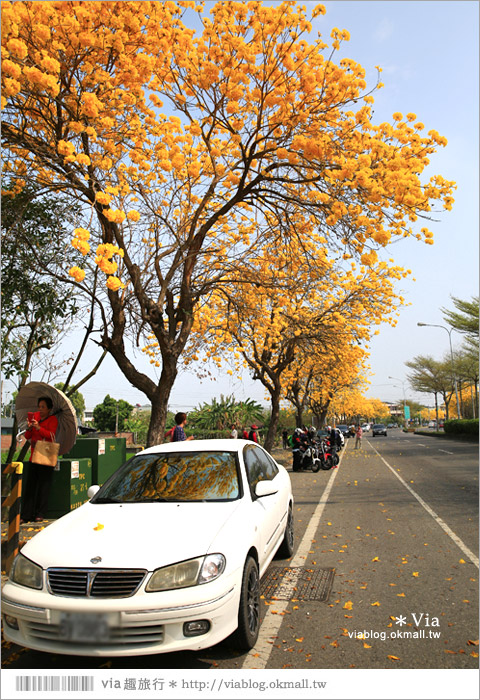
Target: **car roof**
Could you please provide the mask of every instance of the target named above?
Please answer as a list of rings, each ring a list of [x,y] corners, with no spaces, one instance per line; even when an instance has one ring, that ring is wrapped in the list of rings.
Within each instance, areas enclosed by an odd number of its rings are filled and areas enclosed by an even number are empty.
[[[242,439],[223,438],[219,439],[189,440],[164,443],[147,448],[141,452],[137,453],[138,455],[142,454],[177,452],[214,451],[221,451],[236,452],[240,451],[247,445],[254,445],[258,447],[259,445],[253,441]]]

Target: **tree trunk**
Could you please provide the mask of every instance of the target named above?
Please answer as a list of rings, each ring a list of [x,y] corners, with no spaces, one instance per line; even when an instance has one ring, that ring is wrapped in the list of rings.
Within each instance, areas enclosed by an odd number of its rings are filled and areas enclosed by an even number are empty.
[[[272,448],[273,448],[279,419],[281,390],[279,385],[274,387],[269,387],[271,398],[271,417],[269,426],[265,440],[264,447],[267,451],[271,452]]]
[[[445,407],[445,420],[449,420],[449,404],[450,400],[447,400],[447,397],[446,392],[443,396]]]
[[[300,429],[303,425],[303,406],[299,404],[299,405],[296,406],[296,427]]]
[[[152,406],[151,417],[147,434],[146,445],[148,447],[160,444],[164,442],[165,427],[167,418],[168,404],[172,388],[177,375],[176,359],[171,358],[171,362],[164,362],[158,386],[151,402]]]

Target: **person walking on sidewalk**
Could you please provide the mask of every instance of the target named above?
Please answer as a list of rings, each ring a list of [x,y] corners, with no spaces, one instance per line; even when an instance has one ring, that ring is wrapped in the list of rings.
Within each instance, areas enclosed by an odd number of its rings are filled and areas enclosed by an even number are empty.
[[[355,449],[361,448],[362,437],[363,433],[361,425],[357,425],[355,434],[356,438],[355,445]]]

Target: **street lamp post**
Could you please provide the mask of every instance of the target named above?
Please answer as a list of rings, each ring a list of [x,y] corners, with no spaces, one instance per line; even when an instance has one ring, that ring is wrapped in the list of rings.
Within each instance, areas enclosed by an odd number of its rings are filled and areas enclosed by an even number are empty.
[[[387,377],[390,379],[394,379],[395,381],[399,381],[402,385],[403,390],[404,402],[404,423],[406,429],[408,427],[406,415],[406,401],[405,382],[402,380],[391,376]]]
[[[451,364],[452,376],[454,383],[456,399],[457,415],[459,419],[461,418],[460,407],[458,395],[458,391],[456,375],[454,365],[453,349],[452,348],[451,333],[453,329],[449,329],[442,325],[417,322],[417,326],[424,327],[426,326],[431,327],[438,327],[444,329],[448,333],[449,337]]]

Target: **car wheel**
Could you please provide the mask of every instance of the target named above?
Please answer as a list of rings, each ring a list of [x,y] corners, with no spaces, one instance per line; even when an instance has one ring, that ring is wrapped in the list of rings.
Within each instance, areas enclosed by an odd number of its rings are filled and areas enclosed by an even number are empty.
[[[249,556],[246,561],[242,577],[241,592],[238,616],[238,628],[232,637],[232,641],[235,647],[239,650],[250,650],[255,644],[257,640],[260,626],[260,596],[259,575],[258,566],[253,557]]]
[[[292,556],[294,549],[294,524],[292,506],[290,505],[288,510],[287,521],[284,537],[280,546],[277,553],[281,558],[288,558]]]

